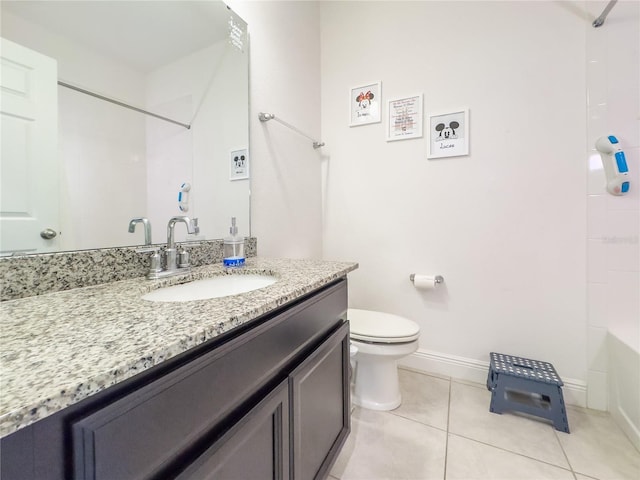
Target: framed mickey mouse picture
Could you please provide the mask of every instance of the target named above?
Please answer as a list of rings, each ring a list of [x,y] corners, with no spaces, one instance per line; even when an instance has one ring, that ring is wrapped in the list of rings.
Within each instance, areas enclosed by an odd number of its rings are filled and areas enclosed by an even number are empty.
[[[444,113],[429,114],[429,120],[428,124],[429,132],[429,145],[428,158],[439,158],[469,155],[469,110],[465,108]]]

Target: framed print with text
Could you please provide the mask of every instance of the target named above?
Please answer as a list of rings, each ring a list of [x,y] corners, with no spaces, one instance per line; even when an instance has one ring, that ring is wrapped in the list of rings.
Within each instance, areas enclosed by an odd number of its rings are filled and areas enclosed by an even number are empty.
[[[422,114],[423,94],[413,96],[389,100],[387,112],[387,141],[394,141],[415,138],[419,138],[423,136],[423,112]]]

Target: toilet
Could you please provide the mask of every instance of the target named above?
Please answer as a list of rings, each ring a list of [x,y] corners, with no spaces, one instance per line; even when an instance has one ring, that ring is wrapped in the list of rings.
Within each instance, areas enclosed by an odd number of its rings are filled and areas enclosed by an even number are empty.
[[[355,376],[352,402],[356,405],[373,410],[392,410],[400,406],[401,400],[397,367],[397,360],[409,355],[417,350],[420,331],[418,324],[401,316],[381,312],[357,309],[348,309],[347,315],[350,325],[350,343],[357,348],[354,358],[355,362]]]

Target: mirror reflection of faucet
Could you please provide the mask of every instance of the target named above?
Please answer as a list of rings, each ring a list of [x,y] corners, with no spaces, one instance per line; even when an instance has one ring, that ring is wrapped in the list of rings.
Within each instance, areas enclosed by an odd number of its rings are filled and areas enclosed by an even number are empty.
[[[144,217],[138,217],[140,218],[135,218],[130,221],[128,229],[129,233],[134,233],[137,224],[142,222],[144,229],[145,241],[145,245],[151,245],[152,241],[151,225],[148,219]]]
[[[191,235],[196,235],[200,232],[197,218],[192,219],[186,216],[177,216],[170,219],[167,226],[167,244],[164,250],[164,261],[163,263],[160,251],[161,247],[157,247],[151,246],[151,225],[147,218],[140,218],[132,219],[129,226],[129,232],[134,232],[136,223],[142,223],[145,227],[145,247],[136,250],[140,253],[154,252],[150,258],[149,270],[147,274],[147,279],[157,279],[190,272],[189,258],[189,254],[186,250],[187,247],[199,245],[199,243],[186,245],[181,245],[179,253],[175,240],[174,232],[176,223],[184,223],[187,229],[187,233]]]

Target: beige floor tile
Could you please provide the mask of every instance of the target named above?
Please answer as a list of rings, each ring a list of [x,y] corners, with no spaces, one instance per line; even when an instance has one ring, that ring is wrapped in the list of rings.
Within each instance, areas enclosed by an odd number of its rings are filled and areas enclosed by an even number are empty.
[[[426,372],[422,370],[416,369],[409,366],[403,365],[399,365],[399,369],[404,371],[408,371],[416,373],[423,375],[427,375],[430,377],[436,378],[448,381],[450,381],[452,377],[441,374],[434,372]]]
[[[581,409],[568,408],[568,416],[571,434],[558,433],[558,437],[574,471],[589,476],[595,477],[601,480],[640,480],[640,454],[608,415]]]
[[[459,379],[453,379],[451,380],[457,383],[475,387],[477,388],[486,389],[486,382],[484,383],[479,383],[471,380]]]
[[[446,432],[388,413],[356,408],[352,416],[352,430],[330,474],[338,479],[345,480],[357,479],[364,480],[443,479],[446,441]]]
[[[447,464],[447,480],[520,479],[632,480],[640,480],[640,455],[612,421],[609,414],[568,406],[571,435],[558,432],[547,422],[512,414],[495,415],[489,412],[490,394],[483,385],[452,380],[450,401],[447,379],[424,375],[419,372],[400,370],[403,405],[393,412],[376,412],[355,407],[352,418],[352,432],[331,473],[330,480],[404,480],[443,479],[447,434],[440,429],[446,428],[446,404],[450,402]],[[566,463],[565,451],[571,464]]]
[[[449,380],[434,377],[406,370],[400,369],[399,374],[402,397],[402,405],[390,413],[434,427],[446,430],[447,426],[449,399]]]
[[[568,468],[569,466],[556,437],[554,428],[546,422],[510,413],[498,414],[489,412],[490,398],[491,394],[488,390],[452,381],[449,420],[449,432],[517,453],[561,467]]]
[[[574,479],[572,471],[561,468],[471,440],[453,435],[449,435],[446,478],[450,480],[530,480],[556,480],[570,480]]]

